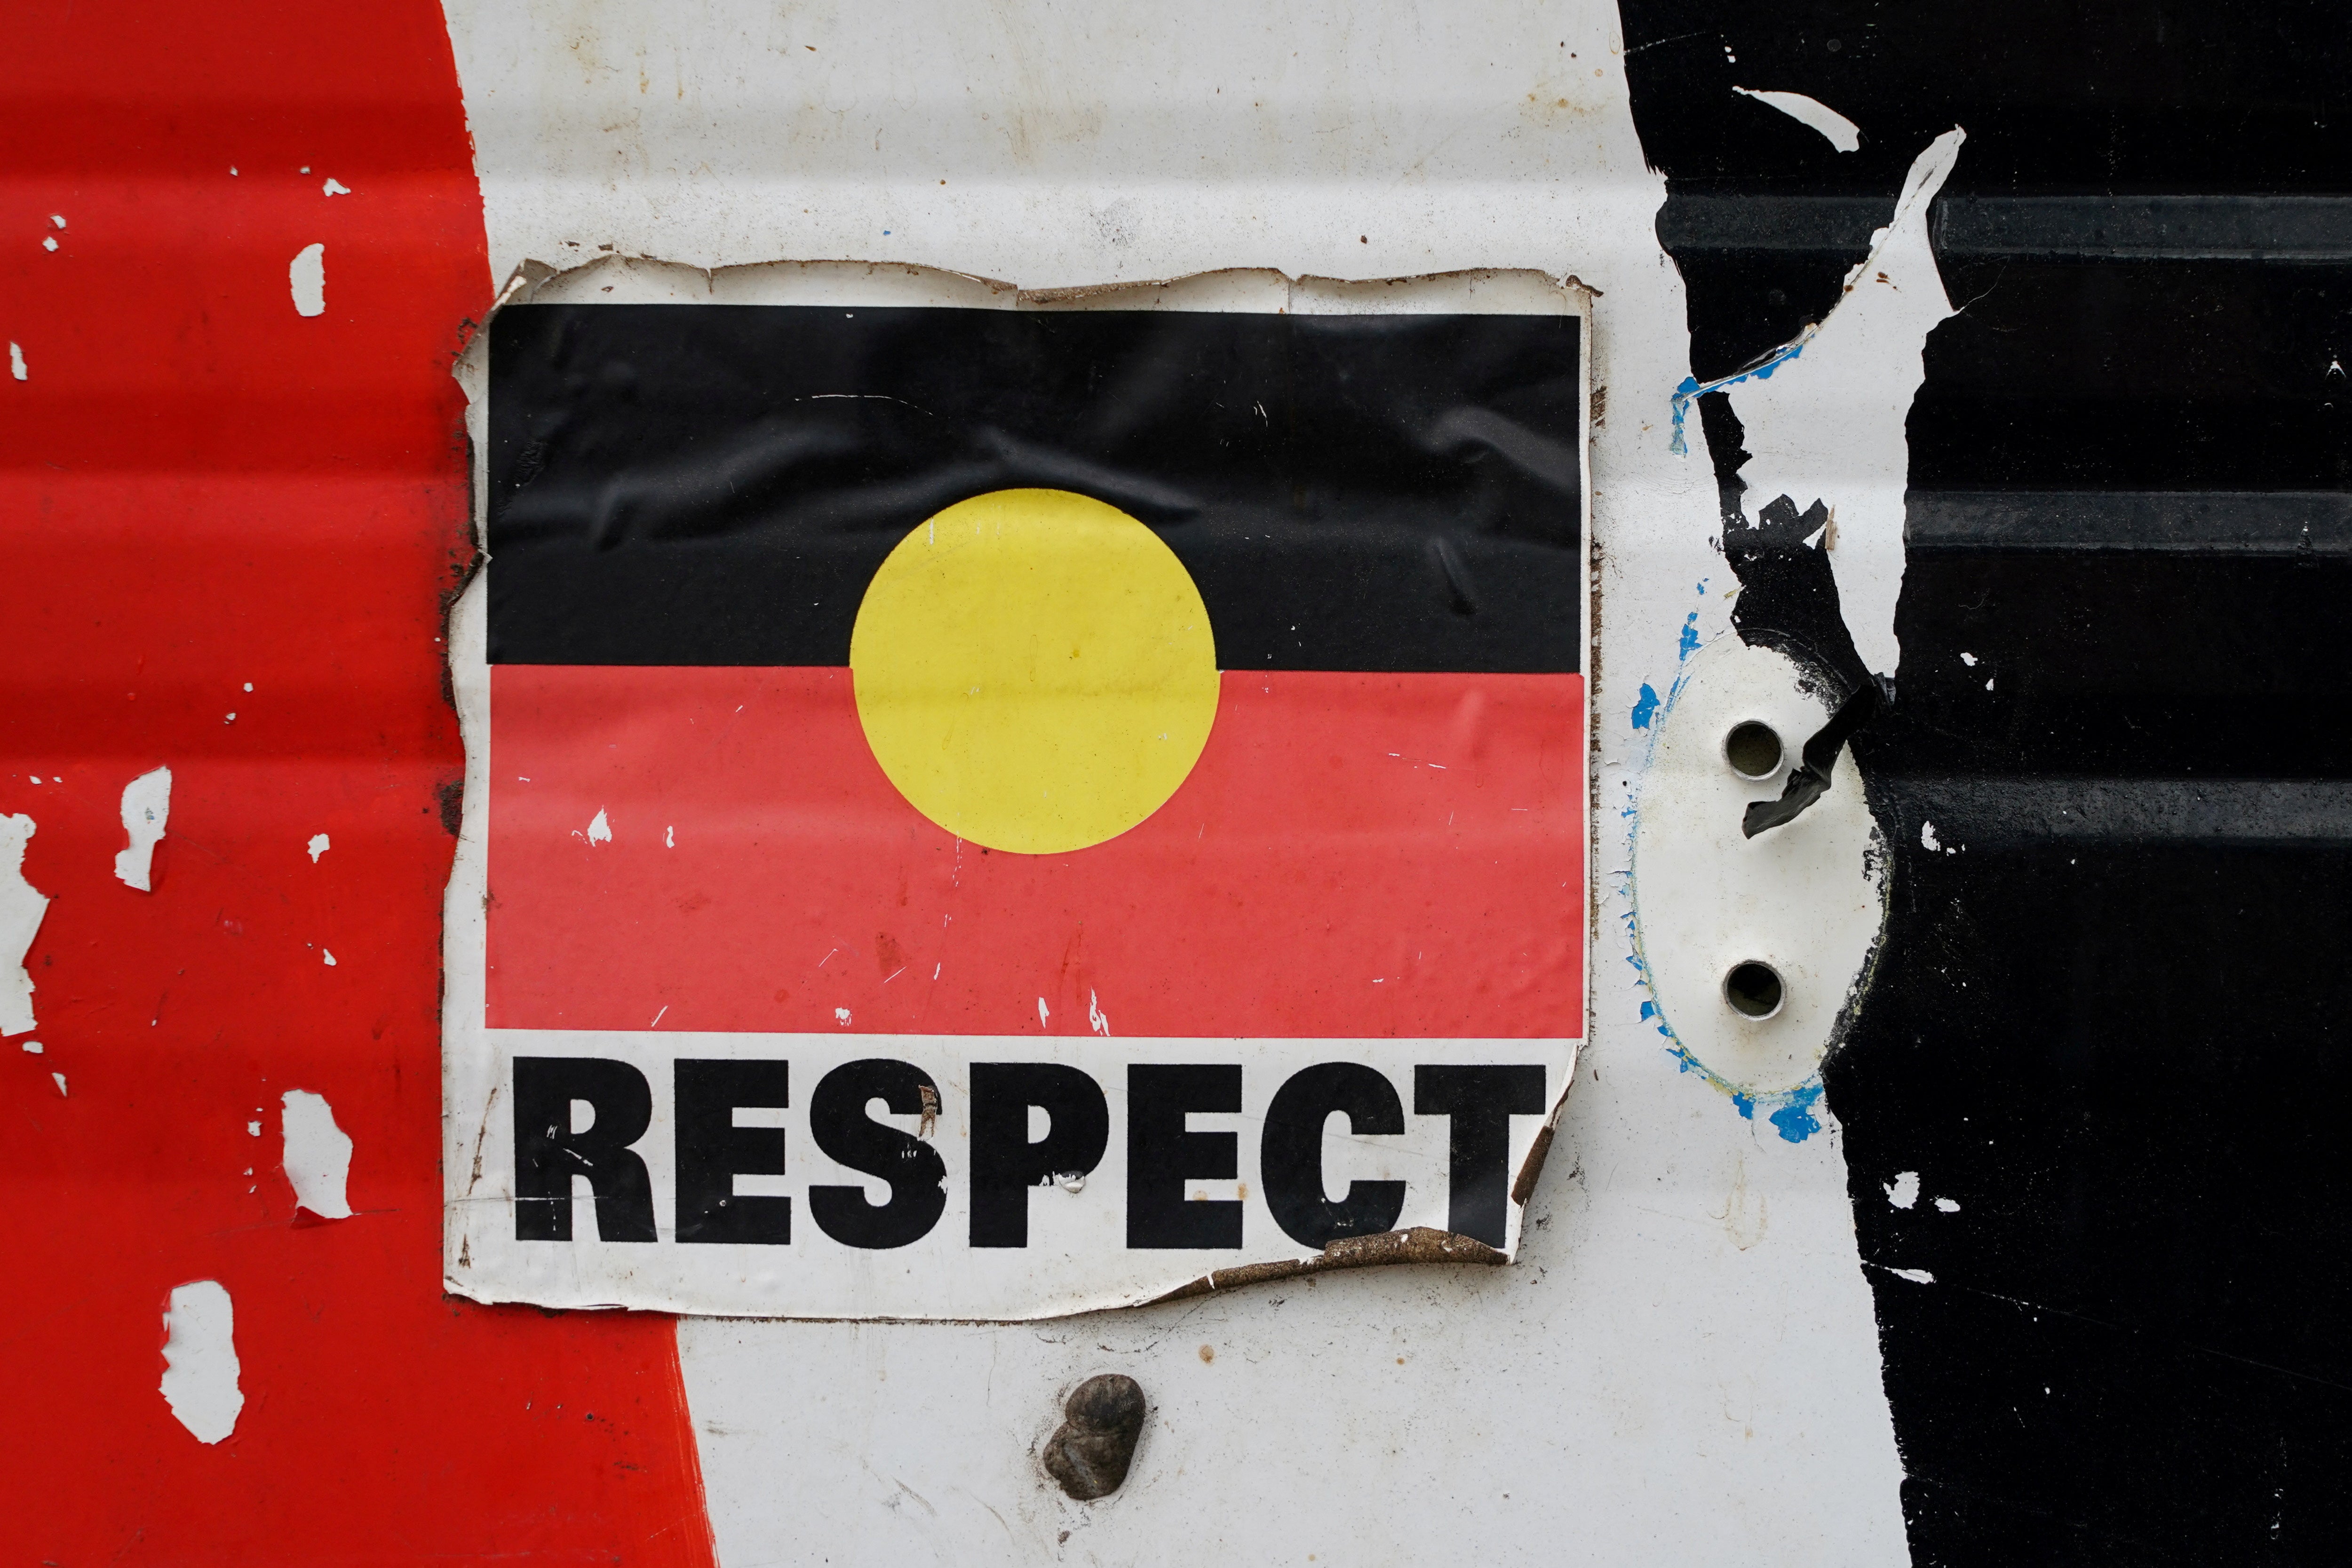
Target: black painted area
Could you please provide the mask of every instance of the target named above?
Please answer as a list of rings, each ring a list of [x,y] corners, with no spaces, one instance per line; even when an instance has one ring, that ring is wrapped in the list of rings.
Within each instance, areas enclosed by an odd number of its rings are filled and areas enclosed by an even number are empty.
[[[490,659],[516,663],[843,665],[865,585],[890,549],[940,509],[988,490],[1030,486],[1072,489],[1114,504],[1154,529],[1189,568],[1209,610],[1222,668],[1566,671],[1580,668],[1582,434],[1579,320],[1566,316],[1312,316],[1167,312],[599,305],[512,307],[492,322],[489,476]]]
[[[1958,316],[1930,336],[1911,424],[1911,532],[1894,704],[1853,742],[1893,852],[1893,906],[1882,965],[1824,1083],[1844,1132],[1858,1236],[1875,1296],[1914,1560],[1921,1564],[2338,1563],[2352,1533],[2352,730],[2340,717],[2352,680],[2352,386],[2333,364],[2352,342],[2352,128],[2345,106],[2352,13],[2318,4],[1774,7],[1624,0],[1636,124],[1671,193],[1658,228],[1688,281],[1695,375],[1730,373],[1828,311],[1920,148],[1956,123],[1969,134],[1930,227]],[[1822,586],[1788,569],[1749,584],[1739,626],[1751,637],[1818,622]],[[1767,498],[1741,493],[1736,390],[1701,416],[1736,525],[1753,525]],[[1729,88],[1808,92],[1863,127],[1853,155]],[[1895,1209],[1885,1185],[1907,1170],[1921,1179],[1917,1204]]]

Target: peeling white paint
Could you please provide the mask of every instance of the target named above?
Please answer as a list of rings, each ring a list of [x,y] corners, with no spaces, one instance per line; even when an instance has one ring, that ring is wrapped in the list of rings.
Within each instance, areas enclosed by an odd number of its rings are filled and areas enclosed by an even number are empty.
[[[1769,375],[1755,375],[1727,389],[1750,458],[1741,469],[1748,516],[1785,494],[1802,513],[1817,499],[1828,503],[1835,542],[1827,542],[1845,621],[1865,666],[1891,677],[1900,659],[1894,618],[1905,572],[1905,496],[1908,481],[1907,415],[1924,376],[1923,348],[1927,333],[1953,313],[1927,234],[1929,206],[1954,166],[1966,133],[1957,128],[1939,136],[1913,161],[1889,225],[1874,233],[1869,256],[1845,279],[1844,294],[1826,319],[1790,345]]]
[[[330,176],[325,182],[322,190],[323,195],[331,197],[335,195],[351,194],[350,188],[344,185],[338,180]]]
[[[28,369],[21,346],[12,340],[8,344],[10,374],[15,380],[21,382],[28,380]]]
[[[1781,90],[1760,90],[1734,86],[1733,91],[1762,102],[1822,134],[1840,153],[1857,152],[1860,142],[1859,128],[1849,119],[1807,95]]]
[[[232,1435],[245,1401],[238,1384],[240,1367],[234,1342],[234,1310],[228,1291],[215,1280],[202,1279],[174,1287],[163,1319],[167,1336],[163,1352],[167,1365],[159,1387],[174,1417],[203,1444],[215,1445]]]
[[[1885,1184],[1884,1190],[1891,1205],[1899,1209],[1908,1210],[1916,1205],[1920,1192],[1920,1179],[1916,1172],[1905,1172],[1899,1173],[1892,1182]]]
[[[289,284],[293,304],[299,315],[308,318],[320,316],[325,310],[323,243],[313,242],[298,252],[289,267]]]
[[[43,1054],[45,1048],[41,1041],[36,1040],[28,1040],[22,1043],[22,1048],[26,1053],[37,1055]]]
[[[281,1099],[282,1167],[300,1207],[323,1219],[335,1220],[350,1217],[352,1212],[347,1200],[347,1182],[353,1147],[352,1140],[336,1123],[331,1104],[321,1096],[305,1089],[286,1090]]]
[[[1920,841],[1923,847],[1931,852],[1939,851],[1942,847],[1937,837],[1933,821],[1923,820],[1920,834]]]
[[[32,999],[35,988],[26,963],[50,900],[32,887],[22,872],[27,843],[37,828],[29,815],[0,816],[0,1037],[26,1033],[36,1027]]]
[[[1938,1196],[1932,1201],[1938,1211],[1948,1214],[1960,1212],[1961,1205],[1958,1201],[1948,1197]]]
[[[120,808],[121,824],[129,836],[129,845],[115,856],[114,875],[127,886],[143,892],[152,890],[152,853],[156,845],[164,836],[167,827],[173,776],[168,766],[161,766],[133,779],[122,789]]]
[[[849,1026],[852,1021],[852,1016],[850,1009],[846,1007],[835,1007],[835,1012],[836,1025],[845,1027]]]
[[[1092,1032],[1104,1037],[1109,1037],[1111,1033],[1107,1016],[1100,1007],[1097,994],[1090,989],[1089,994],[1089,1023]]]
[[[1918,1284],[1930,1285],[1935,1283],[1935,1277],[1928,1270],[1913,1268],[1889,1268],[1887,1271],[1898,1277]]]
[[[574,836],[583,837],[591,845],[610,843],[613,837],[606,810],[600,807],[583,833],[575,830]]]
[[[324,966],[333,967],[337,965],[337,961],[331,951],[321,949]]]
[[[68,1094],[66,1077],[61,1071],[52,1071],[51,1076],[61,1097],[65,1097]]]
[[[329,834],[321,832],[312,836],[308,842],[307,850],[310,858],[314,865],[319,862],[320,857],[331,847]]]

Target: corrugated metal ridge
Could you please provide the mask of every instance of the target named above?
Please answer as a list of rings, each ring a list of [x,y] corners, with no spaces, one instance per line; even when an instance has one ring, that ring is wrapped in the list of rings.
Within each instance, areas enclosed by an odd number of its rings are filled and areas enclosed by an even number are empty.
[[[2352,553],[2352,493],[2336,491],[2131,491],[2126,490],[1971,491],[1912,489],[1906,496],[1906,543],[1917,550],[2121,551],[2236,554]]]
[[[1935,203],[1931,236],[1940,256],[2146,260],[2352,261],[2352,196],[2297,195],[2118,195],[2070,194],[2024,196],[1949,195]],[[1688,193],[1670,195],[1657,220],[1658,237],[1669,251],[1861,250],[1891,214],[1892,198],[1882,196]]]
[[[2214,779],[1876,774],[1870,780],[1873,803],[1889,810],[1891,830],[1914,843],[1930,823],[1939,847],[1953,849],[2017,847],[2059,840],[2133,844],[2168,841],[2252,847],[2267,845],[2352,845],[2352,779]]]

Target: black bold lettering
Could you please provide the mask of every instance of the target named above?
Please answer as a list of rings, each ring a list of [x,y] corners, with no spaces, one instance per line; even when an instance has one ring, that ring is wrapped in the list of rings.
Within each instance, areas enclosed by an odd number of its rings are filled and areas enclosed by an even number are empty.
[[[629,1149],[651,1124],[650,1088],[642,1073],[626,1063],[604,1058],[517,1057],[513,1060],[516,1234],[519,1240],[572,1240],[572,1177],[587,1176],[593,1194],[598,1239],[607,1242],[651,1242],[656,1239],[648,1173],[642,1159]],[[587,1102],[593,1119],[585,1132],[571,1131],[573,1101]]]
[[[1415,1113],[1449,1117],[1449,1229],[1498,1248],[1506,1245],[1510,1115],[1541,1115],[1545,1110],[1545,1069],[1539,1065],[1415,1066]]]
[[[971,1247],[1026,1247],[1028,1190],[1057,1176],[1092,1172],[1108,1144],[1108,1113],[1105,1098],[1097,1082],[1076,1068],[1051,1063],[975,1063],[971,1065]],[[1028,1140],[1028,1108],[1034,1105],[1046,1110],[1050,1120],[1046,1137],[1034,1143]]]
[[[894,1114],[936,1113],[940,1106],[934,1080],[911,1063],[871,1058],[843,1064],[821,1079],[810,1100],[811,1134],[821,1152],[839,1164],[887,1181],[891,1196],[882,1205],[870,1204],[862,1186],[811,1185],[808,1194],[810,1214],[825,1235],[847,1246],[875,1249],[903,1247],[927,1235],[945,1208],[944,1161],[931,1143],[867,1118],[867,1103],[880,1098]]]
[[[1237,1064],[1133,1064],[1129,1068],[1127,1232],[1129,1248],[1234,1248],[1243,1245],[1244,1204],[1234,1200],[1190,1201],[1184,1192],[1189,1179],[1232,1179],[1237,1175],[1237,1135],[1231,1132],[1193,1132],[1186,1130],[1187,1112],[1239,1111],[1242,1100],[1242,1068]]]
[[[1283,1084],[1271,1101],[1262,1136],[1260,1173],[1267,1204],[1281,1230],[1301,1245],[1319,1248],[1340,1237],[1377,1234],[1392,1229],[1404,1204],[1406,1185],[1402,1180],[1352,1182],[1344,1200],[1329,1201],[1322,1160],[1326,1120],[1333,1110],[1346,1113],[1352,1134],[1397,1134],[1405,1131],[1404,1110],[1395,1087],[1384,1074],[1360,1063],[1326,1062],[1300,1070]]]
[[[737,1174],[782,1174],[786,1169],[785,1132],[780,1128],[737,1128],[732,1116],[737,1107],[775,1109],[788,1107],[788,1061],[678,1058],[674,1065],[676,1117],[677,1239],[683,1243],[790,1244],[792,1200],[782,1195],[736,1195],[732,1184]]]

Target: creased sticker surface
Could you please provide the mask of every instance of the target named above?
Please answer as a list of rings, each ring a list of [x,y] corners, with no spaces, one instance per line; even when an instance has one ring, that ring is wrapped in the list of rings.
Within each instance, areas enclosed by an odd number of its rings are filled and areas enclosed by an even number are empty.
[[[763,1315],[1020,1318],[1152,1300],[1206,1279],[1406,1258],[1506,1259],[1582,1032],[1585,572],[1582,295],[1532,275],[1323,286],[1253,274],[1094,298],[1075,310],[901,268],[888,292],[796,268],[770,275],[757,303],[570,303],[559,283],[499,312],[488,332],[488,570],[452,639],[472,762],[450,923],[448,1281],[483,1299]]]

